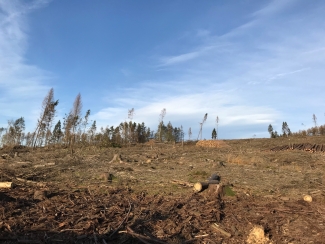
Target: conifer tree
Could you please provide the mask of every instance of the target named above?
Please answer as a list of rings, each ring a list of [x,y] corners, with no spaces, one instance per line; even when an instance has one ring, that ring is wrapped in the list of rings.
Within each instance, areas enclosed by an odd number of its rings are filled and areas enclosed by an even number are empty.
[[[95,136],[97,128],[96,124],[96,120],[94,120],[90,128],[89,129],[88,133],[89,135],[89,139],[90,143],[94,143]]]
[[[82,121],[81,114],[82,106],[82,102],[80,92],[76,97],[74,103],[73,102],[73,107],[68,115],[64,118],[65,136],[66,142],[68,142],[70,149],[71,154],[73,154],[74,150],[74,145],[76,141],[76,133],[79,126]]]
[[[52,143],[54,144],[62,142],[61,141],[61,137],[62,139],[63,133],[61,127],[61,121],[59,120],[55,126],[52,133],[51,142]]]
[[[36,147],[38,141],[38,145],[40,146],[42,145],[44,141],[44,137],[46,137],[46,132],[51,129],[52,123],[55,116],[56,110],[56,106],[58,105],[59,101],[55,101],[54,98],[54,90],[52,87],[43,101],[41,113],[37,123],[36,129],[34,133],[33,144],[34,147]],[[47,143],[47,141],[44,142]]]
[[[14,121],[13,120],[9,120],[8,122],[8,126],[2,138],[2,144],[9,145],[21,145],[24,139],[25,121],[23,117],[22,117]]]
[[[217,133],[215,127],[212,132],[212,139],[214,139],[214,141],[217,137]]]

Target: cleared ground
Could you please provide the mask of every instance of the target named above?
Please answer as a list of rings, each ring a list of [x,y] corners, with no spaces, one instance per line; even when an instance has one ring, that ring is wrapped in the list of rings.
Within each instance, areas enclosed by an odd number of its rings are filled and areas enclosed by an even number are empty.
[[[70,156],[68,149],[54,148],[33,150],[26,148],[4,148],[0,150],[0,155],[8,154],[1,161],[0,181],[12,181],[15,185],[13,189],[0,188],[0,242],[6,243],[245,243],[253,227],[260,226],[264,230],[265,236],[262,243],[325,243],[325,154],[321,152],[312,153],[300,150],[290,150],[274,152],[269,150],[277,146],[306,143],[317,144],[325,143],[325,137],[304,138],[251,139],[221,141],[218,148],[210,148],[196,147],[194,143],[170,145],[171,144],[138,145],[121,148],[107,148],[85,147],[76,149],[74,156]],[[205,181],[214,173],[218,174],[225,189],[222,195],[207,190],[197,193],[193,191],[191,184],[201,181]],[[314,201],[308,202],[303,200],[304,195],[310,195]],[[213,227],[215,223],[231,237]]]

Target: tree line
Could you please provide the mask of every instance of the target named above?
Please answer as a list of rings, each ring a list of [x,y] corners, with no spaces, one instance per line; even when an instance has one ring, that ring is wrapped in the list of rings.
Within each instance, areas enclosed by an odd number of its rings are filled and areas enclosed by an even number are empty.
[[[91,111],[87,109],[86,114],[82,115],[82,100],[80,92],[76,97],[69,113],[65,115],[62,121],[58,120],[54,125],[59,100],[54,99],[54,91],[52,87],[42,102],[41,112],[34,131],[25,133],[25,121],[23,117],[13,120],[9,120],[7,128],[0,128],[0,132],[1,144],[9,146],[18,145],[23,145],[34,148],[43,146],[62,145],[69,147],[72,153],[75,145],[94,145],[104,147],[114,147],[134,143],[144,143],[152,139],[158,140],[164,142],[179,142],[184,140],[184,133],[182,127],[173,127],[170,121],[166,126],[164,123],[163,118],[166,113],[166,109],[164,109],[163,114],[160,118],[157,132],[153,131],[143,123],[136,123],[132,121],[134,109],[129,110],[129,117],[130,121],[121,122],[118,126],[108,126],[97,129],[96,121],[89,121]]]
[[[300,130],[297,132],[292,132],[289,127],[287,123],[288,122],[283,122],[282,125],[282,134],[280,134],[275,130],[271,124],[268,127],[268,131],[270,135],[270,138],[284,137],[293,136],[316,136],[320,135],[324,136],[325,134],[325,125],[322,125],[318,126],[317,123],[317,118],[315,114],[313,114],[312,119],[314,126],[310,128],[304,130]]]

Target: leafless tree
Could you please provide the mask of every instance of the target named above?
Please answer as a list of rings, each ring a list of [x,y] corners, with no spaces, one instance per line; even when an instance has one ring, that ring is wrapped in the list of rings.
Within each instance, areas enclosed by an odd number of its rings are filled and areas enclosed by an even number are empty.
[[[313,114],[312,119],[314,123],[315,127],[317,127],[317,118],[315,114]]]
[[[218,128],[219,118],[217,115],[216,120],[216,129],[217,127],[216,132],[217,135],[216,136],[217,141],[218,139]]]
[[[191,140],[192,132],[191,128],[190,126],[188,132],[189,140]]]
[[[159,119],[159,141],[161,141],[161,136],[162,130],[163,120],[166,114],[166,108],[163,108],[160,114]]]
[[[130,143],[133,139],[132,126],[132,122],[134,114],[135,114],[134,109],[133,107],[132,109],[128,110],[128,117],[130,120],[130,122],[128,128],[128,140]]]
[[[204,117],[201,123],[200,124],[200,129],[198,137],[197,141],[200,137],[200,140],[202,140],[202,129],[203,125],[207,119],[208,114],[206,113],[204,116]]]

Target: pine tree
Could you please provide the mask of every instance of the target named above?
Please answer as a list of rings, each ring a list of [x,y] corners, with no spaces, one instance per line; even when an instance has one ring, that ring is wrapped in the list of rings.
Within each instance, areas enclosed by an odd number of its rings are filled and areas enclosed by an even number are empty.
[[[94,141],[97,128],[96,124],[96,120],[94,120],[91,127],[90,128],[88,132],[89,136],[89,140],[91,144],[92,143],[93,145]]]
[[[283,122],[282,127],[283,137],[290,136],[291,134],[291,130],[290,130],[288,125],[287,122]]]
[[[63,135],[63,133],[61,129],[61,124],[60,119],[55,126],[53,130],[51,139],[51,143],[56,144],[61,142],[61,139]]]
[[[69,145],[71,154],[73,154],[74,150],[74,145],[76,141],[76,133],[82,120],[81,116],[82,102],[80,92],[75,99],[74,104],[73,102],[73,107],[68,115],[64,118],[65,138],[66,141]]]
[[[37,124],[36,129],[34,133],[33,144],[34,147],[36,147],[37,141],[40,147],[43,143],[45,138],[45,144],[49,143],[48,142],[45,137],[46,137],[46,132],[51,129],[52,123],[55,116],[56,110],[56,106],[58,105],[59,101],[54,101],[54,91],[52,87],[44,99],[42,105],[42,109],[40,117]]]
[[[24,139],[25,121],[23,117],[22,117],[14,121],[13,120],[9,120],[8,122],[8,126],[2,138],[2,144],[7,145],[21,145]]]
[[[214,141],[217,137],[217,133],[215,127],[212,132],[212,139],[214,139]]]

